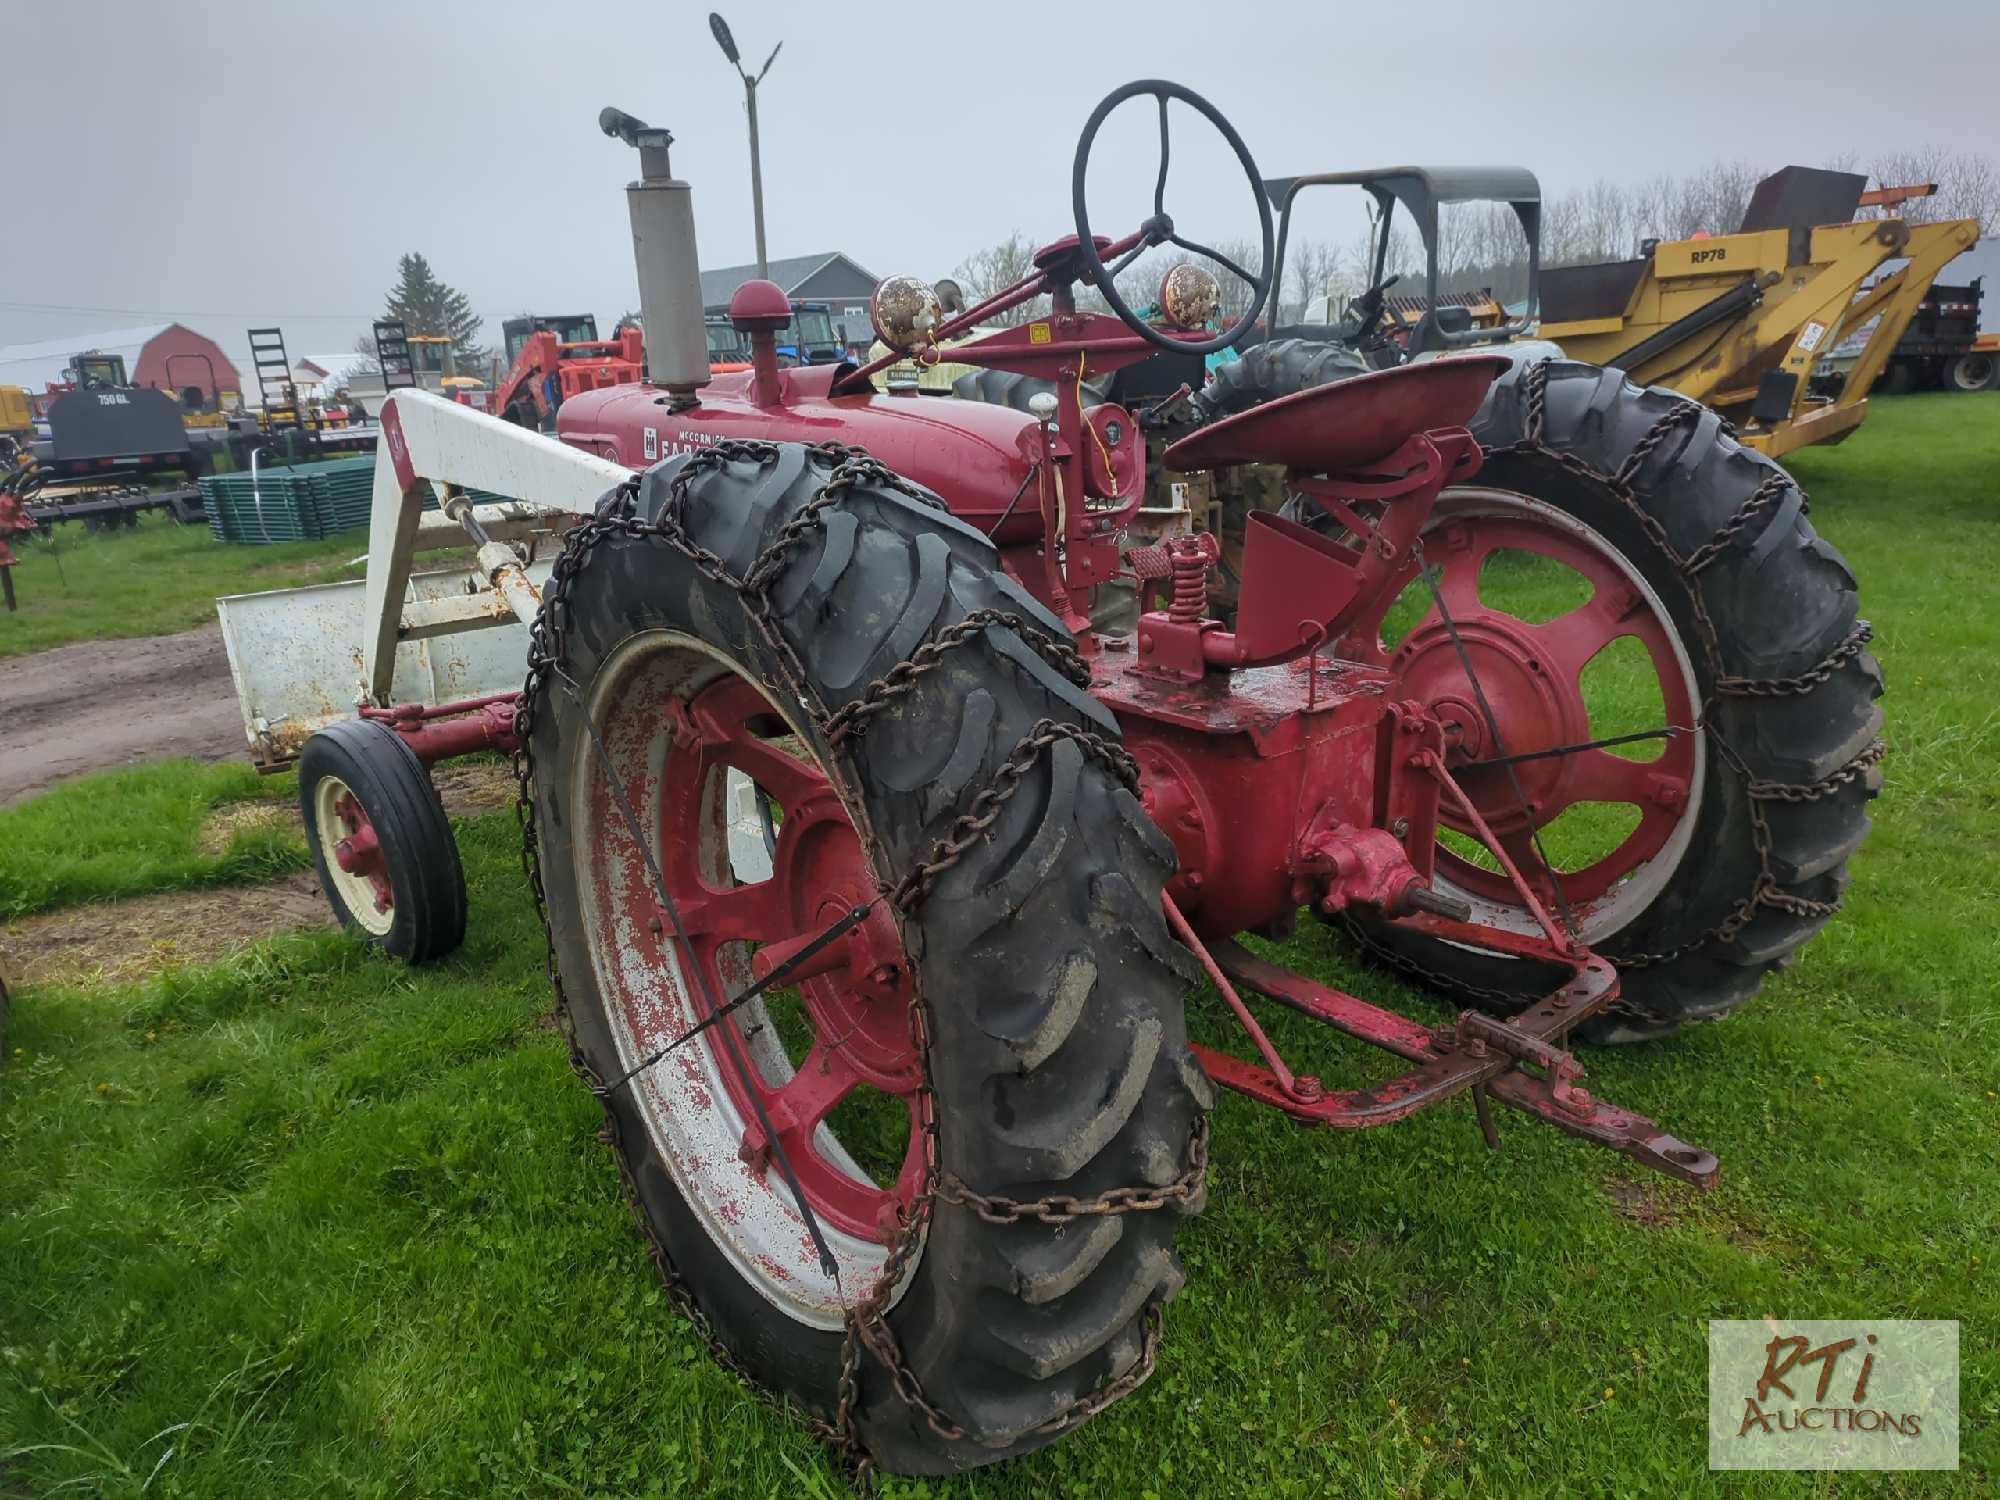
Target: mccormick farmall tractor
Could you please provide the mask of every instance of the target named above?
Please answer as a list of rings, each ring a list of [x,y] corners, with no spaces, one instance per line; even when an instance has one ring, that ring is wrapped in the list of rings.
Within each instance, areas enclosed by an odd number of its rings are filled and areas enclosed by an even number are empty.
[[[639,149],[643,177],[629,189],[652,382],[573,395],[551,440],[414,391],[384,403],[358,712],[303,742],[302,800],[328,892],[346,920],[413,961],[453,948],[465,928],[464,884],[425,764],[482,745],[516,752],[530,878],[546,916],[558,1011],[662,1273],[722,1357],[812,1412],[857,1458],[903,1472],[949,1471],[1036,1449],[1144,1382],[1182,1275],[1173,1238],[1204,1202],[1209,1110],[1222,1087],[1331,1128],[1379,1127],[1464,1095],[1490,1141],[1499,1105],[1697,1186],[1714,1181],[1716,1158],[1588,1091],[1569,1040],[1655,1038],[1739,1004],[1835,910],[1875,781],[1878,679],[1845,565],[1808,525],[1797,486],[1699,406],[1527,348],[1419,359],[1264,402],[1153,448],[1135,411],[1079,401],[1079,384],[1163,352],[1195,355],[1245,336],[1268,281],[1184,236],[1165,210],[1169,100],[1206,117],[1240,159],[1273,267],[1272,214],[1246,146],[1212,105],[1173,83],[1139,82],[1093,112],[1075,155],[1075,233],[1046,245],[1022,281],[949,318],[913,277],[886,282],[875,299],[885,361],[780,369],[773,344],[791,311],[776,286],[751,281],[732,304],[753,368],[710,377],[688,188],[668,173],[669,133],[608,110],[601,123]],[[1408,1018],[1285,969],[1238,939],[1287,934],[1300,913],[1342,924],[1367,951],[1473,1005],[1446,1023]],[[1211,609],[1212,532],[1132,533],[1151,470],[1210,473],[1224,495],[1255,465],[1281,477],[1286,508],[1246,512],[1230,617]],[[1096,235],[1083,195],[1090,147],[1110,110],[1138,95],[1159,107],[1161,155],[1153,215],[1115,238]],[[1042,294],[1049,314],[955,347],[954,360],[1051,382],[1038,410],[876,391],[874,373]],[[525,689],[445,702],[471,647],[430,656],[431,688],[406,675],[417,641],[516,618],[529,623]],[[1390,1081],[1348,1087],[1280,1055],[1257,1020],[1261,1005],[1287,1006],[1407,1062]],[[1147,249],[1171,242],[1251,284],[1250,312],[1212,336],[1217,280],[1181,266],[1161,290],[1162,323],[1135,316],[1113,278]],[[1579,601],[1538,620],[1490,604],[1482,564],[1502,549],[1577,575]],[[1592,721],[1579,680],[1618,641],[1651,688],[1658,722],[1614,736]],[[411,593],[411,550],[463,529],[480,544],[481,587]],[[1623,832],[1587,864],[1551,851],[1543,833],[1567,808],[1623,807]],[[1182,1004],[1205,980],[1243,1031],[1239,1050],[1189,1045]],[[553,571],[527,570],[503,537],[551,525],[563,535]],[[1092,628],[1093,597],[1120,582],[1140,597],[1129,631]],[[265,753],[299,752],[284,723],[252,718]],[[1390,607],[1414,585],[1421,607],[1391,633]],[[1114,315],[1079,313],[1076,288],[1096,286]]]

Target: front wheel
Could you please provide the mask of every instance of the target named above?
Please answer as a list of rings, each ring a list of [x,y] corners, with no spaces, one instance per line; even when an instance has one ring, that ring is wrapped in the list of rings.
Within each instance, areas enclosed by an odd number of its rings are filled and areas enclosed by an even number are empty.
[[[1354,630],[1348,649],[1383,662],[1446,724],[1453,772],[1544,902],[1622,969],[1622,999],[1584,1033],[1594,1040],[1633,1041],[1727,1014],[1826,923],[1847,885],[1846,862],[1870,828],[1865,806],[1880,788],[1880,679],[1847,564],[1805,519],[1805,496],[1776,463],[1735,443],[1717,416],[1668,391],[1634,387],[1620,373],[1562,361],[1518,366],[1498,381],[1471,427],[1488,452],[1475,484],[1447,489],[1421,542],[1444,606],[1410,568],[1410,588]],[[1376,953],[1493,1009],[1517,1009],[1550,987],[1542,968],[1445,943],[1388,921],[1355,925]],[[1528,931],[1529,915],[1468,828],[1447,816],[1438,851],[1438,885],[1471,901],[1482,922]]]
[[[662,465],[571,537],[536,635],[542,652],[522,711],[533,772],[536,844],[575,1063],[604,1097],[609,1135],[662,1270],[730,1358],[895,1472],[948,1473],[1037,1448],[1136,1386],[1149,1371],[1162,1307],[1184,1280],[1171,1246],[1177,1219],[1199,1208],[1206,1081],[1184,1041],[1182,961],[1159,912],[1172,849],[1140,810],[1113,720],[1083,689],[1060,626],[1002,574],[989,542],[865,459],[792,444],[739,444]],[[722,1010],[789,957],[810,950],[780,986]],[[1060,1198],[1137,1209],[1033,1211]]]
[[[435,960],[453,951],[463,942],[467,911],[463,871],[451,826],[422,762],[394,730],[376,720],[358,719],[334,723],[308,739],[299,758],[300,809],[320,885],[340,923],[372,944],[412,964]]]

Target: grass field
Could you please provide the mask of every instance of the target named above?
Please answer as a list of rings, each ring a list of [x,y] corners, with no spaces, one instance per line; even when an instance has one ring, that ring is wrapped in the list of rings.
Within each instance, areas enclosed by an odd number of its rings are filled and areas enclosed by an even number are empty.
[[[1308,1133],[1232,1096],[1217,1106],[1209,1210],[1180,1236],[1191,1281],[1171,1310],[1158,1374],[1139,1394],[1043,1455],[945,1484],[887,1483],[888,1495],[1037,1495],[1992,1494],[2000,1472],[2000,940],[2000,396],[1880,400],[1852,442],[1796,458],[1820,527],[1854,563],[1890,685],[1888,782],[1843,915],[1735,1018],[1661,1045],[1590,1056],[1592,1086],[1721,1155],[1722,1185],[1700,1196],[1546,1131],[1503,1117],[1504,1153],[1487,1154],[1462,1103],[1375,1133]],[[31,990],[17,1001],[0,1101],[0,1493],[218,1496],[830,1495],[846,1488],[824,1451],[718,1368],[663,1300],[596,1133],[598,1113],[544,1022],[549,1000],[510,815],[461,823],[474,920],[463,951],[416,975],[325,932],[275,939],[229,961],[116,990]],[[1705,1465],[1706,1318],[1768,1315],[1962,1319],[1964,1447],[1957,1475],[1710,1475]],[[1442,1020],[1447,1009],[1359,964],[1333,936],[1312,930],[1288,950],[1299,969]],[[1274,1035],[1325,1077],[1382,1068],[1280,1011]],[[161,839],[147,880],[202,879]],[[1214,1006],[1196,1002],[1190,1024],[1202,1041],[1232,1041]],[[0,864],[0,906],[24,876]],[[39,841],[60,823],[11,825]]]
[[[163,513],[148,513],[129,531],[93,534],[74,523],[54,528],[51,536],[15,542],[18,613],[0,615],[0,658],[83,640],[129,638],[175,632],[214,622],[217,595],[360,577],[360,571],[342,566],[366,550],[365,528],[322,540],[262,546],[217,545],[205,525],[179,525]]]
[[[0,810],[0,922],[49,908],[154,892],[233,883],[305,866],[305,846],[296,829],[279,829],[262,820],[235,828],[217,828],[216,817],[222,810],[246,804],[288,802],[297,796],[295,776],[262,777],[246,761],[206,765],[179,760],[146,767],[101,774],[59,787],[16,808]]]

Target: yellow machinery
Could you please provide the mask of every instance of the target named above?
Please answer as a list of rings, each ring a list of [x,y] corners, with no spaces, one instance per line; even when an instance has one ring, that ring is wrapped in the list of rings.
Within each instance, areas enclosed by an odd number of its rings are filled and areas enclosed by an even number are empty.
[[[30,441],[34,434],[33,418],[29,403],[29,393],[25,388],[15,385],[0,384],[0,437],[11,438],[20,443]]]
[[[1977,220],[1959,219],[1912,225],[1897,217],[1854,220],[1861,206],[1889,206],[1932,191],[1931,185],[1864,192],[1865,177],[1791,166],[1760,182],[1739,233],[1652,244],[1638,260],[1543,270],[1540,333],[1575,359],[1620,368],[1640,383],[1666,385],[1717,410],[1737,424],[1744,444],[1775,457],[1811,443],[1838,441],[1863,421],[1867,394],[1942,267],[1978,241]],[[1836,395],[1815,398],[1807,389],[1819,361],[1872,320],[1875,325]],[[1863,282],[1886,262],[1905,263],[1863,291]]]

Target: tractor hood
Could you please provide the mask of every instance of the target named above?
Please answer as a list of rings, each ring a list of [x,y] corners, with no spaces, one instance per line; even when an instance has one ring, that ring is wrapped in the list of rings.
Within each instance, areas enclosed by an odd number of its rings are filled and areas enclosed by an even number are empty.
[[[972,400],[917,395],[829,395],[831,384],[848,366],[822,365],[779,371],[778,404],[757,406],[750,398],[751,371],[716,375],[696,406],[671,412],[657,386],[626,385],[578,394],[562,404],[557,432],[565,443],[636,468],[725,439],[857,444],[895,472],[939,493],[956,517],[989,533],[1021,492],[1041,446],[1038,425],[1030,415]],[[1041,517],[1032,501],[1015,507],[1000,542],[1029,541],[1041,532]]]

